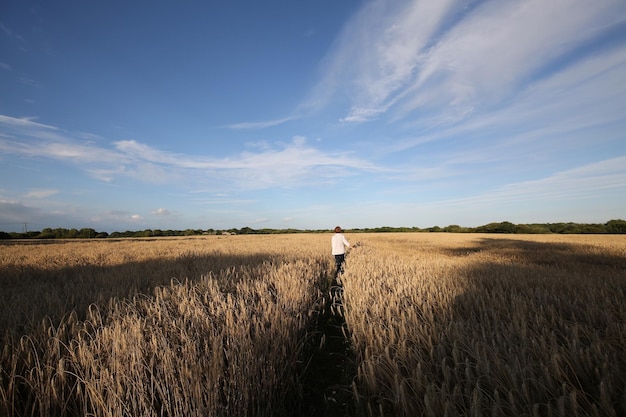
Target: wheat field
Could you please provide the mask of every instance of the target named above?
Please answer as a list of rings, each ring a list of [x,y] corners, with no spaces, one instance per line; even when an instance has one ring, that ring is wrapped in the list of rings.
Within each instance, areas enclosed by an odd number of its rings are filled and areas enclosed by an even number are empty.
[[[401,233],[345,234],[355,247],[348,255],[345,273],[334,283],[329,234],[256,235],[116,240],[3,242],[0,247],[0,335],[3,345],[0,361],[0,416],[279,416],[304,415],[407,416],[618,416],[626,414],[626,236],[604,235],[505,235]],[[311,385],[324,383],[315,355],[330,348],[329,356],[346,356],[341,385],[334,384],[331,392],[343,391],[344,405],[333,408],[334,397],[319,397],[322,406],[312,406]],[[330,342],[321,323],[330,305],[347,343],[340,349]]]
[[[366,415],[427,416],[618,416],[626,413],[626,309],[624,296],[626,287],[626,241],[623,236],[532,236],[440,235],[397,235],[368,240],[362,249],[353,253],[343,281],[346,320],[357,353],[359,366],[353,389],[361,413]]]

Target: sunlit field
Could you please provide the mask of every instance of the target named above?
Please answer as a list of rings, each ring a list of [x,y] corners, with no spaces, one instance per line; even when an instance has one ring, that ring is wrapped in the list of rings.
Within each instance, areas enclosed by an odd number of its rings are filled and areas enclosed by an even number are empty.
[[[0,416],[282,416],[318,414],[366,416],[536,416],[617,416],[626,414],[626,235],[497,235],[430,233],[345,234],[356,247],[349,253],[344,274],[334,283],[329,234],[255,235],[116,240],[7,242],[0,245],[0,335],[3,345],[0,366]],[[319,322],[331,304],[346,338],[346,347],[328,354],[346,356],[343,378],[313,406],[311,392],[325,392],[323,387],[310,388],[316,381],[316,351],[332,349]],[[340,409],[332,408],[337,397],[347,402]]]
[[[416,235],[368,236],[362,248],[354,252],[343,278],[346,320],[358,357],[358,373],[353,388],[359,411],[365,415],[440,416],[581,416],[590,415],[617,416],[626,414],[626,240],[624,236],[518,236],[423,234]]]

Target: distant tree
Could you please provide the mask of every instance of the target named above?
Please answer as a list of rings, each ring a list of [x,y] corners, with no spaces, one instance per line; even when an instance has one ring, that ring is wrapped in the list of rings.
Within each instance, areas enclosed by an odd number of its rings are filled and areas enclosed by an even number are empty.
[[[552,233],[567,233],[568,230],[572,230],[572,223],[552,223],[554,224],[549,224],[547,225],[549,229]]]
[[[91,238],[95,237],[97,233],[94,229],[90,228],[83,228],[78,231],[77,237],[82,238]]]
[[[613,219],[604,224],[564,223],[532,224],[522,224],[516,225],[508,221],[491,223],[476,227],[465,227],[454,224],[442,228],[438,226],[422,229],[415,227],[394,227],[386,226],[374,228],[357,228],[349,229],[350,233],[405,232],[445,232],[460,233],[464,232],[479,233],[518,233],[523,234],[538,233],[598,234],[603,233],[626,234],[626,221],[621,219]],[[0,232],[0,239],[46,239],[59,238],[63,239],[80,238],[108,238],[135,237],[164,236],[188,236],[212,234],[267,234],[296,233],[328,233],[333,231],[328,229],[304,230],[291,228],[285,229],[253,229],[249,227],[244,227],[240,229],[233,228],[226,230],[215,230],[211,228],[204,231],[200,229],[172,230],[148,229],[141,231],[111,232],[113,233],[98,232],[91,228],[75,229],[55,228],[45,228],[41,231],[19,232]]]
[[[499,224],[495,231],[497,233],[513,233],[514,231],[515,226],[512,222],[504,221]]]
[[[559,233],[566,234],[576,234],[581,233],[581,225],[573,223],[570,222],[565,225]]]
[[[608,233],[617,234],[626,234],[626,221],[624,220],[619,219],[615,219],[607,222],[605,226]]]
[[[52,239],[57,237],[55,231],[50,228],[44,228],[41,232],[37,237],[39,239]]]
[[[476,227],[475,230],[478,233],[494,233],[497,228],[499,224],[500,223],[490,223],[488,224]]]
[[[542,234],[551,233],[548,229],[539,225],[518,224],[513,227],[513,233],[520,234]]]
[[[602,224],[581,224],[580,226],[579,224],[579,229],[578,233],[591,234],[603,234],[607,233],[606,225]]]
[[[543,224],[528,224],[530,225],[526,225],[533,231],[530,233],[542,233],[547,234],[552,233],[550,229],[549,225]]]
[[[517,224],[519,225],[515,225],[513,229],[513,233],[520,234],[528,234],[532,233],[532,230],[530,226],[522,224]]]
[[[494,222],[475,228],[475,231],[479,233],[514,233],[515,227],[513,223],[506,221],[498,223]]]
[[[443,228],[443,232],[454,233],[460,233],[465,232],[468,230],[458,225],[450,225]]]

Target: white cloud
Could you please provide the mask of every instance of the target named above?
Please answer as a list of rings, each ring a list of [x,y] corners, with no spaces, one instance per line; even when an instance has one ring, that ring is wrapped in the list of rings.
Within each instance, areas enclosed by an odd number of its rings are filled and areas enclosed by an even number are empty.
[[[71,133],[63,131],[54,126],[34,122],[32,118],[16,118],[0,114],[0,127],[4,131],[0,138],[0,153],[19,155],[29,157],[40,157],[63,160],[68,160],[84,164],[101,162],[114,163],[121,163],[126,159],[123,154],[96,146],[90,141],[77,141]]]
[[[459,224],[465,226],[476,226],[490,222],[507,220],[516,223],[539,223],[568,221],[581,222],[602,222],[615,218],[622,218],[626,205],[626,155],[586,164],[570,169],[562,170],[535,180],[522,180],[473,192],[466,198],[433,197],[416,193],[415,201],[403,203],[391,200],[379,201],[362,201],[358,211],[352,215],[346,224],[371,226],[382,225],[429,227],[435,225]],[[387,219],[383,223],[373,224],[371,217],[366,213],[385,213]],[[377,216],[373,219],[380,221],[381,217]]]
[[[588,146],[598,145],[602,141],[616,140],[620,133],[605,133],[601,135],[580,134],[590,129],[620,124],[625,126],[626,102],[626,45],[599,52],[562,70],[534,83],[516,95],[515,99],[496,109],[474,114],[462,123],[444,127],[397,140],[386,148],[386,152],[397,152],[443,139],[477,137],[475,147],[487,160],[492,155],[504,155],[514,153],[518,156],[538,151],[530,144],[541,146],[544,152],[550,149],[559,150],[570,149],[577,141]]]
[[[32,214],[34,210],[30,207],[25,205],[19,201],[9,200],[0,200],[0,219],[2,223],[19,222],[23,222],[27,219],[31,219],[33,218]]]
[[[230,184],[234,184],[241,188],[254,189],[270,187],[281,187],[324,182],[332,180],[338,172],[346,174],[352,170],[361,171],[373,171],[379,169],[366,161],[343,154],[329,154],[307,145],[305,137],[294,136],[292,143],[279,147],[265,147],[257,152],[245,151],[237,155],[221,159],[206,157],[198,157],[164,152],[134,141],[116,142],[116,148],[127,156],[141,160],[148,164],[157,164],[166,169],[177,169],[194,170],[198,176],[200,172],[205,172],[208,177],[217,178]]]
[[[33,121],[38,119],[36,117],[27,117],[17,118],[9,116],[4,115],[0,115],[0,124],[6,126],[17,126],[26,127],[34,129],[58,130],[56,127],[39,123]]]
[[[267,128],[279,125],[295,119],[295,117],[288,117],[284,118],[266,121],[256,122],[244,122],[227,125],[223,126],[226,128],[238,130],[243,130],[248,129],[252,130],[261,129]]]
[[[429,111],[439,112],[433,123],[450,124],[466,118],[477,110],[505,100],[543,71],[559,65],[560,60],[592,41],[613,25],[626,21],[626,10],[621,0],[600,0],[591,4],[588,0],[558,0],[547,2],[540,0],[509,1],[491,0],[473,4],[460,0],[432,2],[415,0],[398,2],[382,0],[368,3],[346,26],[333,51],[324,64],[327,70],[311,101],[325,101],[340,91],[349,99],[350,109],[342,121],[361,122],[370,120],[393,110],[393,117],[428,116]]]
[[[32,190],[25,194],[24,198],[31,198],[42,199],[56,194],[60,191],[59,190],[53,189],[35,189],[37,190]]]
[[[254,224],[252,225],[258,224],[267,223],[271,220],[269,218],[265,218],[265,217],[263,218],[258,218],[249,222],[249,224]]]
[[[201,190],[192,191],[192,193],[204,195],[201,197],[192,198],[192,201],[203,205],[218,206],[222,205],[227,206],[249,205],[257,202],[256,200],[248,199],[232,198],[228,196],[214,196],[204,197],[205,194],[209,193],[212,191],[203,189]]]
[[[152,215],[159,216],[168,216],[172,213],[170,211],[164,208],[159,208],[151,212]]]
[[[506,2],[492,0],[482,4],[451,28],[437,44],[424,53],[423,63],[416,68],[417,76],[406,92],[404,112],[431,105],[420,96],[423,91],[438,91],[440,99],[439,104],[463,112],[481,105],[489,105],[502,100],[541,71],[552,65],[557,65],[565,54],[574,52],[582,43],[590,41],[610,22],[624,18],[626,10],[619,1],[605,0],[592,4],[585,0],[567,0],[546,2],[538,0]]]
[[[85,212],[69,203],[49,202],[40,207],[35,201],[26,202],[18,201],[0,200],[0,223],[4,225],[0,230],[6,230],[23,231],[24,227],[30,230],[40,230],[47,227],[55,228],[60,227],[77,227],[77,223],[84,224],[81,214]]]
[[[12,36],[12,30],[7,27],[2,23],[0,21],[0,30],[2,30],[8,37]]]
[[[207,182],[223,184],[224,188],[235,186],[242,189],[260,189],[270,187],[292,187],[298,185],[320,184],[334,181],[338,176],[363,171],[377,171],[381,169],[366,161],[340,152],[328,153],[309,145],[303,136],[293,136],[291,143],[280,145],[269,144],[253,152],[248,150],[226,158],[214,158],[209,155],[199,156],[164,151],[134,140],[126,140],[113,142],[114,150],[103,147],[89,137],[86,141],[84,132],[75,135],[53,127],[22,119],[0,116],[0,126],[11,126],[10,135],[0,136],[0,152],[20,156],[47,158],[71,163],[103,181],[110,182],[120,177],[129,177],[143,182],[156,183],[175,183],[182,180],[188,188],[197,188]]]
[[[558,172],[540,179],[516,182],[492,189],[487,192],[469,198],[448,200],[440,203],[441,205],[464,206],[468,207],[487,206],[492,204],[528,202],[538,202],[548,205],[550,201],[559,201],[577,199],[592,199],[600,191],[613,190],[623,196],[626,189],[626,155],[614,158],[587,164],[571,169]],[[626,205],[626,197],[621,198]]]

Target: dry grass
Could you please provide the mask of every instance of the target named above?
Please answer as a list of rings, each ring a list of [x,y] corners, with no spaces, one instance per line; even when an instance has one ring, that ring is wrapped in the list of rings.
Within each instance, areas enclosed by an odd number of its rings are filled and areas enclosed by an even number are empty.
[[[2,296],[14,306],[21,306],[22,313],[11,319],[11,311],[3,308],[4,338],[0,378],[0,415],[46,416],[77,415],[120,416],[281,415],[297,402],[299,356],[313,318],[322,305],[321,292],[326,284],[326,271],[329,267],[326,238],[312,237],[291,236],[286,239],[236,237],[162,241],[76,242],[43,245],[3,247],[2,256],[3,283],[8,289]]]
[[[623,300],[626,287],[626,239],[622,236],[567,236],[505,237],[489,235],[389,235],[381,238],[370,236],[363,240],[363,246],[352,254],[343,279],[346,323],[351,330],[360,365],[353,389],[363,415],[483,416],[562,416],[589,415],[618,416],[626,413],[626,307]]]
[[[96,415],[100,416],[299,415],[305,346],[323,304],[331,263],[329,235],[246,236],[13,244],[0,247],[2,355],[0,359],[0,415],[29,416]],[[365,234],[347,236],[362,244],[347,257],[342,308],[357,359],[357,373],[351,383],[358,415],[436,416],[595,416],[617,416],[626,414],[626,236],[509,236],[466,234]]]

